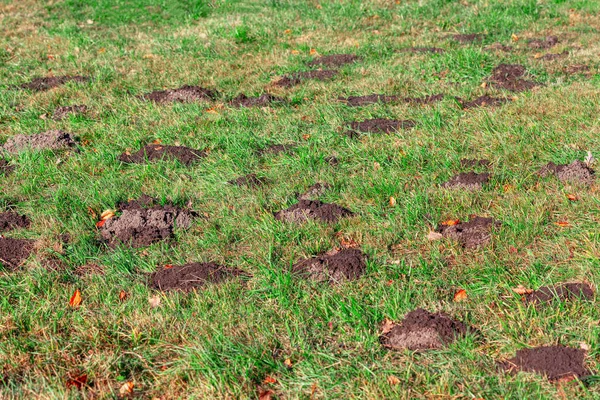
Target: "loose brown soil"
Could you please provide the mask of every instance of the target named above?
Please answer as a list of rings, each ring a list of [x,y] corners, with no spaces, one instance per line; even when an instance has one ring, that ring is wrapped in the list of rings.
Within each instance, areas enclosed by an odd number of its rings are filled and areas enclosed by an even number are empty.
[[[61,120],[66,118],[70,115],[85,114],[88,109],[86,105],[74,105],[68,106],[57,107],[54,112],[52,118],[54,120]]]
[[[534,372],[545,376],[551,381],[555,381],[563,379],[570,379],[574,377],[580,378],[590,375],[590,371],[584,366],[585,351],[582,349],[571,348],[560,345],[554,346],[544,346],[528,349],[522,349],[517,351],[515,357],[501,363],[502,367],[509,372],[514,373],[518,371]]]
[[[547,36],[547,37],[539,39],[533,39],[529,40],[528,44],[530,48],[535,49],[547,49],[552,47],[559,43],[559,41],[558,37],[554,36]]]
[[[58,130],[52,130],[32,135],[16,135],[9,138],[1,148],[3,150],[9,153],[17,153],[24,150],[62,150],[74,147],[76,143],[69,133]]]
[[[442,187],[447,188],[456,189],[477,190],[481,190],[485,184],[489,181],[489,173],[481,173],[469,172],[467,173],[461,173],[453,177],[447,182],[442,185]]]
[[[85,83],[89,81],[89,77],[81,76],[67,76],[47,77],[36,78],[29,82],[21,85],[20,88],[36,91],[45,91],[65,84],[69,82]]]
[[[111,248],[123,244],[133,247],[143,247],[173,237],[176,228],[184,229],[189,227],[195,215],[193,212],[168,204],[163,206],[155,205],[148,207],[149,200],[147,196],[138,201],[131,201],[121,206],[120,211],[122,212],[120,216],[108,219],[100,229],[101,237]]]
[[[526,73],[526,69],[522,65],[514,64],[499,64],[492,72],[492,74],[489,80],[493,85],[513,92],[520,92],[529,90],[538,85],[537,83],[524,79],[523,78]]]
[[[396,350],[419,350],[438,349],[444,347],[453,342],[458,338],[465,336],[469,330],[467,326],[461,322],[453,319],[448,315],[440,312],[434,313],[419,308],[406,314],[403,320],[399,323],[395,323],[390,327],[385,327],[380,337],[380,341],[384,347]]]
[[[467,222],[460,222],[455,225],[440,225],[436,230],[444,236],[458,241],[465,248],[470,249],[485,245],[489,243],[491,239],[491,231],[492,227],[502,224],[498,221],[494,221],[493,218],[489,218],[474,216]]]
[[[228,182],[233,185],[238,186],[258,187],[263,185],[267,183],[266,178],[260,177],[253,173],[243,176],[241,176],[235,179]]]
[[[465,44],[477,42],[480,42],[484,40],[485,36],[484,34],[478,34],[475,33],[471,34],[461,34],[451,35],[450,37],[460,43]]]
[[[592,300],[594,296],[594,292],[591,286],[586,283],[564,283],[559,285],[541,287],[537,290],[525,295],[524,299],[526,303],[533,304],[540,304],[549,303],[557,299],[561,301],[569,301],[578,299],[587,300]]]
[[[336,70],[316,70],[312,71],[300,72],[284,76],[274,83],[275,86],[285,87],[288,88],[297,85],[306,80],[317,80],[321,81],[328,80],[334,77],[339,72]]]
[[[316,200],[300,200],[298,203],[288,208],[275,213],[274,216],[276,220],[298,223],[302,223],[309,219],[319,220],[323,222],[332,223],[336,222],[342,218],[351,216],[354,214],[349,210],[336,204],[323,203],[323,202]]]
[[[403,99],[404,102],[419,105],[430,104],[443,100],[445,96],[444,94],[437,94],[433,95],[430,95],[418,98],[412,97],[408,97]]]
[[[588,165],[581,161],[577,160],[570,164],[558,165],[551,162],[542,168],[538,172],[542,177],[553,174],[561,181],[566,183],[590,185],[594,183],[595,177],[595,172]]]
[[[293,149],[297,147],[297,145],[292,143],[287,143],[289,144],[279,144],[271,145],[259,150],[258,154],[263,156],[269,154],[276,155],[282,153],[286,153]]]
[[[400,100],[399,96],[376,94],[370,94],[372,95],[358,96],[353,96],[346,98],[339,98],[339,100],[345,102],[349,106],[353,107],[362,106],[379,103],[389,103],[398,101]]]
[[[25,228],[29,227],[31,222],[27,216],[18,214],[13,212],[4,212],[0,214],[0,232],[12,230],[18,228]]]
[[[481,107],[493,107],[502,105],[508,102],[509,100],[505,98],[496,97],[492,97],[488,95],[484,95],[477,98],[473,100],[468,102],[464,102],[460,99],[459,101],[464,109],[476,108]]]
[[[339,67],[348,64],[354,63],[360,61],[362,58],[353,54],[333,54],[319,57],[307,63],[307,65],[312,66],[325,66],[330,68],[333,67]]]
[[[563,52],[559,53],[549,53],[544,55],[539,58],[541,60],[547,61],[551,61],[563,58],[568,56],[569,54],[568,50]]]
[[[229,103],[234,107],[267,107],[273,104],[282,104],[286,101],[282,98],[278,97],[265,93],[258,97],[247,97],[246,95],[242,94],[239,95]]]
[[[408,47],[410,48],[401,49],[400,51],[404,52],[417,53],[424,53],[441,54],[445,53],[445,50],[440,48],[432,47]]]
[[[0,237],[0,264],[1,264],[8,268],[14,269],[21,265],[30,255],[34,248],[34,240],[8,238]]]
[[[169,160],[177,159],[180,162],[186,166],[190,166],[198,161],[206,155],[206,153],[202,151],[182,146],[173,146],[150,144],[145,146],[138,151],[132,154],[127,152],[122,154],[119,158],[120,162],[129,163],[144,164],[150,162],[159,161],[164,159]]]
[[[300,200],[309,200],[317,198],[323,195],[324,193],[332,188],[332,185],[325,183],[317,183],[309,187],[307,191],[297,197]]]
[[[484,159],[461,159],[460,161],[461,167],[466,168],[485,167],[485,168],[489,167],[491,164],[490,160]]]
[[[345,133],[351,137],[355,137],[359,136],[359,132],[378,133],[390,133],[398,131],[402,129],[408,129],[413,128],[416,124],[416,122],[411,120],[394,120],[379,118],[357,122],[350,122],[350,130]]]
[[[0,175],[4,175],[7,176],[11,174],[14,171],[15,167],[15,166],[10,164],[7,160],[1,159],[0,160]]]
[[[142,96],[143,99],[155,102],[161,104],[176,102],[184,103],[210,101],[213,100],[219,95],[216,91],[198,86],[185,85],[177,89],[161,90],[155,91]]]
[[[497,42],[493,44],[486,47],[487,50],[496,51],[509,52],[513,50],[513,47],[511,46],[505,45],[501,43]]]
[[[150,280],[150,286],[155,289],[163,291],[175,290],[188,291],[196,288],[200,288],[210,284],[216,284],[221,283],[229,279],[242,275],[242,271],[237,269],[223,266],[213,263],[190,263],[188,264],[162,268],[151,275]]]
[[[564,68],[564,72],[570,75],[583,73],[588,72],[590,71],[590,67],[588,65],[580,64],[574,64],[568,66]]]
[[[358,249],[343,249],[341,250],[334,250],[327,253],[299,261],[293,267],[293,273],[318,282],[327,282],[331,284],[336,284],[351,280],[357,279],[364,274],[366,269],[365,256],[363,252]]]

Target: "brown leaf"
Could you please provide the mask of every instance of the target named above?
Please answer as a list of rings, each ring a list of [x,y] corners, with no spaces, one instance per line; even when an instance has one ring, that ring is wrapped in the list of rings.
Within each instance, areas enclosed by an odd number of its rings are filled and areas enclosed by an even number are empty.
[[[456,302],[460,302],[465,301],[469,298],[465,289],[459,289],[455,294],[453,300]]]
[[[77,375],[72,377],[67,380],[66,385],[67,388],[76,387],[74,388],[80,389],[85,385],[87,384],[87,374],[80,374],[82,375]]]
[[[119,301],[123,301],[127,299],[129,296],[129,295],[126,291],[122,290],[121,290],[119,294]]]
[[[155,139],[152,143],[152,144],[158,145],[162,143],[162,140],[160,139]]]
[[[123,396],[133,393],[134,385],[134,383],[130,381],[126,382],[121,386],[119,390],[119,394]]]
[[[400,379],[397,377],[393,375],[389,375],[387,378],[388,383],[392,386],[396,385],[400,383]]]
[[[97,215],[95,211],[90,207],[88,205],[87,209],[88,213],[93,219],[97,219]]]
[[[288,368],[292,368],[293,365],[291,360],[288,358],[287,357],[284,361],[284,365]]]
[[[110,209],[106,209],[108,210],[103,211],[100,216],[100,220],[105,221],[103,220],[107,220],[115,216],[115,211]]]
[[[450,219],[452,220],[448,220],[441,222],[441,225],[448,226],[452,226],[457,225],[461,222],[460,221],[459,219]]]
[[[384,335],[390,332],[394,326],[394,325],[393,321],[387,318],[385,318],[383,322],[380,325],[380,331],[382,335]]]
[[[555,223],[557,224],[556,225],[560,226],[561,227],[569,227],[570,225],[571,224],[567,221],[559,221]]]
[[[576,195],[572,194],[567,194],[567,196],[568,200],[573,201],[578,201],[579,199],[580,198]]]
[[[173,268],[173,265],[171,264],[167,264],[163,267],[166,269],[170,269]]]
[[[100,228],[105,224],[106,220],[101,220],[96,223],[96,228],[100,229]]]
[[[79,307],[82,302],[82,298],[81,293],[79,289],[76,289],[76,290],[70,299],[69,304],[72,307]]]
[[[157,295],[153,295],[155,296],[151,296],[148,301],[151,306],[151,307],[156,308],[160,305],[161,301],[161,298]]]
[[[319,53],[315,50],[317,49],[310,49],[310,50],[309,54],[315,56],[313,55],[317,55]]]
[[[524,295],[532,293],[533,291],[532,289],[528,289],[526,288],[522,285],[518,285],[517,287],[512,289],[512,291],[520,295]]]
[[[395,197],[390,196],[389,200],[389,204],[392,208],[393,207],[396,205],[396,201]]]
[[[265,390],[259,389],[259,397],[258,395],[259,400],[271,400],[271,396],[275,393],[271,390]]]
[[[277,382],[276,378],[274,378],[270,376],[266,376],[264,380],[263,381],[264,384],[273,384]]]
[[[302,139],[306,141],[306,140],[310,139],[311,135],[309,134],[303,134],[302,137]]]

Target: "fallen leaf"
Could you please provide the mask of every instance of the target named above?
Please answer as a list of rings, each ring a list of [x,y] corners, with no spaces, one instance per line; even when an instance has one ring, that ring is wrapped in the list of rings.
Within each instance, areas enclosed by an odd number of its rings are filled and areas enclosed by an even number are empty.
[[[207,113],[216,114],[218,114],[218,111],[217,110],[213,108],[210,108],[206,110]]]
[[[573,201],[578,201],[579,199],[580,198],[576,195],[572,194],[567,194],[567,196],[568,200]]]
[[[89,215],[94,219],[98,218],[96,213],[92,208],[88,206],[87,209]]]
[[[158,295],[154,295],[149,298],[149,305],[150,303],[151,307],[156,308],[160,305],[161,301],[161,299]]]
[[[590,346],[585,342],[580,342],[580,348],[586,351],[589,351],[590,350]]]
[[[511,40],[514,42],[516,42],[520,39],[519,38],[516,34],[512,34],[511,36]]]
[[[284,34],[291,34],[292,32],[292,30],[290,29],[286,29],[285,31],[284,29]]]
[[[570,223],[567,221],[559,221],[555,223],[557,224],[556,225],[560,226],[561,227],[566,227],[570,226]]]
[[[352,248],[356,248],[360,246],[360,244],[353,239],[351,238],[347,238],[342,236],[340,239],[340,242],[341,246],[347,249]]]
[[[173,265],[171,264],[167,264],[163,267],[166,269],[170,269],[173,268]]]
[[[452,220],[447,220],[442,222],[441,225],[448,226],[454,226],[459,224],[460,222],[460,220],[458,219],[450,219]]]
[[[509,246],[509,253],[514,254],[518,253],[518,249],[513,246]]]
[[[541,58],[543,55],[540,53],[536,53],[535,55],[534,53],[534,58],[537,59]]]
[[[381,166],[380,167],[380,163],[376,162],[373,163],[374,170],[379,170]]]
[[[79,289],[76,289],[76,290],[73,294],[70,299],[69,304],[72,307],[79,307],[82,302],[82,298],[81,293]]]
[[[271,400],[271,396],[275,393],[271,390],[259,390],[259,400]]]
[[[443,238],[443,236],[441,233],[433,231],[430,231],[427,236],[428,240],[433,241],[439,240]]]
[[[387,379],[388,383],[392,386],[396,385],[400,383],[400,379],[397,377],[393,375],[391,375],[387,377]]]
[[[96,227],[99,229],[100,228],[105,224],[106,220],[101,220],[96,223]]]
[[[119,294],[119,300],[122,301],[126,300],[128,297],[129,296],[127,292],[123,290],[121,290]]]
[[[481,83],[480,87],[482,88],[486,88],[487,86],[487,82],[482,82],[484,83]]]
[[[111,218],[115,216],[115,211],[110,209],[106,209],[108,210],[103,211],[100,216],[100,220],[106,220]]]
[[[78,389],[81,389],[87,382],[87,374],[81,374],[68,379],[66,383],[66,387],[69,388],[74,387]]]
[[[469,298],[465,289],[459,289],[455,294],[453,300],[456,302],[460,302],[465,301]]]
[[[85,22],[90,25],[94,23],[94,21],[90,19],[89,19]]]
[[[300,54],[299,53],[299,51],[297,50],[291,50],[291,54],[296,55]]]
[[[396,205],[396,201],[395,197],[390,196],[389,200],[389,204],[392,208],[393,207]]]
[[[392,329],[394,325],[393,321],[387,318],[385,318],[383,322],[380,325],[380,331],[382,335],[384,335],[390,332]]]
[[[533,291],[532,289],[528,289],[526,288],[522,285],[518,285],[517,287],[512,289],[513,292],[520,295],[524,295],[532,293]]]
[[[513,186],[509,184],[505,184],[504,186],[503,184],[503,190],[505,193],[508,192],[512,192],[514,190],[514,186]]]
[[[162,143],[161,139],[156,139],[151,143],[157,145],[158,145]]]
[[[593,156],[591,151],[587,151],[587,154],[585,159],[584,160],[587,166],[591,166],[596,161],[594,157]]]
[[[307,140],[310,139],[311,135],[309,134],[303,134],[302,137],[303,140]]]
[[[274,378],[270,376],[266,376],[264,380],[263,381],[264,384],[273,384],[277,382],[278,381]]]
[[[309,54],[314,56],[314,55],[318,54],[316,50],[317,49],[310,49]]]
[[[124,396],[129,394],[133,393],[134,385],[135,384],[131,381],[128,381],[121,386],[119,390],[120,395]]]
[[[284,365],[288,368],[292,368],[293,365],[291,360],[288,358],[287,357],[284,361]]]
[[[106,52],[106,48],[103,47],[98,50],[100,54],[101,53],[105,53]]]

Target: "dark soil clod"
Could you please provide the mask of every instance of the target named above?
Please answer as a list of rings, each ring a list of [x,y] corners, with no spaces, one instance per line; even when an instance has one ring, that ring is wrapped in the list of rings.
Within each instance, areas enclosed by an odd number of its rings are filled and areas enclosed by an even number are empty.
[[[460,43],[465,44],[477,42],[481,42],[484,40],[485,36],[484,34],[478,34],[474,33],[472,34],[461,34],[451,35],[450,37],[456,41]]]
[[[460,159],[460,164],[462,168],[468,168],[483,167],[488,168],[491,164],[490,160],[485,159]]]
[[[221,283],[229,279],[242,275],[242,271],[237,269],[223,266],[213,263],[190,263],[183,265],[170,267],[161,269],[153,273],[150,278],[150,286],[155,289],[163,291],[175,290],[188,291],[196,288],[200,288],[210,284],[216,284]]]
[[[302,223],[309,219],[318,220],[323,222],[332,223],[336,222],[342,218],[351,216],[354,214],[349,210],[336,204],[323,203],[323,202],[316,200],[300,200],[298,203],[288,208],[275,213],[274,214],[275,220],[298,223]]]
[[[331,284],[337,284],[346,281],[357,279],[364,274],[366,269],[365,256],[363,252],[357,249],[343,249],[341,250],[334,250],[327,253],[299,261],[293,267],[293,273],[318,282],[327,282]]]
[[[551,61],[563,58],[568,56],[569,54],[569,52],[568,51],[564,51],[560,53],[549,53],[544,55],[539,58],[541,60],[547,61]]]
[[[54,112],[52,118],[54,120],[61,120],[66,118],[70,115],[85,114],[88,109],[86,105],[74,105],[70,106],[65,106],[57,107]]]
[[[309,200],[314,199],[319,197],[332,188],[332,185],[325,183],[317,183],[309,187],[307,191],[297,197],[300,200]]]
[[[481,173],[469,172],[467,173],[461,173],[453,177],[447,182],[441,186],[445,188],[459,189],[474,190],[478,190],[482,189],[484,184],[486,184],[489,180],[489,173]]]
[[[333,54],[319,57],[307,63],[307,65],[312,66],[318,66],[335,67],[339,67],[348,64],[354,63],[360,61],[362,58],[359,56],[352,54]]]
[[[25,228],[29,227],[31,222],[27,216],[18,214],[13,212],[4,212],[0,214],[0,232],[12,230],[18,228]]]
[[[392,133],[400,130],[413,128],[416,124],[416,122],[411,120],[394,120],[379,118],[357,122],[350,122],[350,130],[345,133],[351,137],[358,137],[359,132],[378,133]]]
[[[396,350],[419,350],[438,349],[444,347],[453,342],[458,338],[463,337],[468,333],[469,329],[466,325],[459,321],[452,319],[449,315],[439,312],[435,314],[420,308],[406,314],[403,320],[399,323],[394,323],[390,328],[384,329],[380,338],[382,345],[388,348]]]
[[[241,176],[235,179],[228,182],[230,184],[237,186],[258,187],[263,185],[267,183],[267,178],[259,177],[254,173],[243,176]]]
[[[529,40],[528,44],[530,48],[535,49],[547,49],[552,47],[559,43],[559,41],[558,37],[554,36],[547,36],[547,37],[540,39],[533,39]]]
[[[556,381],[562,379],[571,379],[574,377],[580,378],[590,375],[590,371],[584,366],[584,360],[586,352],[582,349],[571,348],[560,345],[554,346],[544,346],[528,349],[521,349],[517,351],[515,357],[506,361],[500,363],[503,368],[509,372],[514,373],[518,371],[533,372],[544,375],[551,381]]]
[[[7,238],[0,237],[0,264],[1,264],[8,268],[14,269],[21,265],[30,255],[34,248],[34,240],[23,239]]]
[[[267,107],[273,104],[282,104],[286,101],[282,98],[278,97],[265,93],[260,96],[256,97],[247,97],[246,95],[242,94],[239,95],[230,102],[230,105],[234,107]]]
[[[520,92],[529,90],[538,85],[536,82],[530,81],[523,78],[526,73],[526,69],[522,65],[514,64],[500,64],[493,70],[489,80],[495,86],[514,92]]]
[[[182,146],[170,146],[158,144],[150,144],[145,146],[138,151],[132,154],[124,153],[119,157],[120,162],[143,164],[149,162],[159,161],[164,159],[171,160],[176,159],[187,167],[197,162],[202,158],[206,156],[206,153],[202,151]]]
[[[432,47],[408,47],[410,48],[405,48],[400,50],[401,52],[420,53],[442,54],[445,53],[445,50],[440,48]]]
[[[0,149],[1,149],[9,153],[17,153],[24,150],[61,150],[74,147],[76,143],[69,133],[58,130],[51,130],[42,133],[31,135],[25,135],[21,134],[10,137]]]
[[[489,218],[474,216],[467,222],[460,222],[455,225],[441,225],[436,230],[444,236],[458,241],[465,248],[470,249],[485,245],[489,243],[491,239],[491,231],[492,227],[501,225],[500,221],[496,221],[492,218]]]
[[[419,105],[430,104],[441,101],[444,99],[445,95],[443,94],[435,94],[417,98],[413,97],[408,97],[403,99],[404,102],[409,103],[415,104]]]
[[[0,160],[0,175],[4,175],[7,176],[11,174],[14,171],[15,167],[15,166],[10,164],[7,160],[1,159]]]
[[[111,248],[123,244],[133,247],[143,247],[173,237],[175,228],[188,228],[195,216],[193,212],[171,205],[153,205],[153,199],[147,196],[138,201],[131,201],[119,207],[122,215],[108,219],[100,229],[101,236]]]
[[[590,71],[590,67],[588,65],[580,64],[574,64],[568,66],[564,68],[564,72],[570,75],[583,73],[588,72]]]
[[[513,50],[513,47],[511,46],[505,45],[501,43],[497,42],[486,47],[487,50],[496,51],[509,52]]]
[[[142,96],[143,99],[155,102],[161,104],[176,102],[184,103],[210,101],[213,100],[219,95],[216,91],[198,86],[185,85],[176,89],[161,90],[152,92]]]
[[[300,72],[284,76],[274,83],[275,86],[285,87],[288,88],[297,85],[306,80],[317,80],[321,81],[328,80],[334,77],[339,72],[336,70],[316,70],[312,71]]]
[[[505,98],[496,97],[492,97],[488,95],[484,95],[477,98],[471,101],[466,102],[459,100],[463,109],[466,109],[482,107],[493,107],[502,105],[508,102],[509,100]]]
[[[65,84],[69,82],[85,83],[89,81],[89,77],[81,76],[70,76],[66,75],[64,76],[50,77],[46,77],[36,78],[27,83],[20,85],[21,88],[36,91],[45,91]]]
[[[594,296],[594,292],[591,286],[586,283],[565,283],[552,286],[547,286],[541,287],[537,290],[525,295],[524,299],[527,304],[540,304],[549,303],[557,299],[561,301],[569,301],[578,299],[587,300],[592,300]]]
[[[553,174],[561,181],[566,183],[592,185],[595,178],[595,172],[584,162],[577,160],[570,164],[558,165],[551,162],[542,168],[538,172],[542,177]]]
[[[287,144],[277,144],[271,145],[259,150],[258,153],[259,155],[263,156],[268,154],[275,155],[283,153],[286,153],[293,149],[297,147],[297,145],[293,143],[289,143]]]

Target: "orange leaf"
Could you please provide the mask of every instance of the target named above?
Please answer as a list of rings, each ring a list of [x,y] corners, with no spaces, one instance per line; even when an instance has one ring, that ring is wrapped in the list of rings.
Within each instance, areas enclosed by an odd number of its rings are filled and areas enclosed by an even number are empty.
[[[570,226],[570,223],[567,221],[560,221],[556,222],[557,225],[561,227],[566,227]]]
[[[316,55],[317,53],[316,49],[310,49],[310,50],[309,54],[312,55]]]
[[[448,226],[452,226],[457,225],[461,222],[460,221],[459,219],[456,219],[452,220],[447,220],[442,222],[441,225]]]
[[[278,381],[274,378],[270,376],[266,376],[264,380],[263,381],[264,384],[273,384],[277,382]]]
[[[299,51],[297,50],[291,50],[291,54],[296,55],[300,54],[299,53]]]
[[[288,358],[287,357],[284,361],[284,365],[289,368],[291,368],[293,364],[292,365],[292,361]]]
[[[133,393],[134,385],[134,383],[130,381],[128,381],[121,386],[119,390],[120,395],[127,395]]]
[[[568,200],[573,201],[578,201],[579,199],[579,197],[573,194],[568,194],[567,196]]]
[[[393,375],[389,375],[387,379],[388,383],[392,386],[396,385],[400,383],[400,379]]]
[[[82,301],[81,293],[79,289],[76,289],[76,290],[70,299],[69,304],[72,307],[79,307]]]
[[[173,265],[171,264],[167,264],[163,267],[166,269],[170,269],[173,268]]]
[[[122,290],[121,290],[119,294],[119,300],[122,301],[126,300],[128,296],[128,293],[126,291]]]
[[[271,390],[259,390],[259,400],[271,400],[271,395],[275,393]]]
[[[96,223],[96,227],[99,229],[100,228],[105,224],[106,220],[101,220]]]
[[[162,143],[161,139],[156,139],[151,143],[154,144],[158,145]]]
[[[302,136],[303,140],[307,140],[310,139],[311,135],[309,134],[303,134]]]
[[[468,299],[468,297],[467,293],[465,289],[459,289],[455,294],[453,300],[456,302],[460,302],[464,301]]]
[[[87,374],[82,374],[71,378],[67,380],[66,385],[67,388],[74,387],[78,389],[81,389],[87,382]]]
[[[292,32],[292,30],[290,29],[286,29],[285,31],[284,29],[284,34],[291,34]]]
[[[395,197],[390,196],[389,200],[389,204],[392,208],[393,207],[396,205],[396,201]]]

